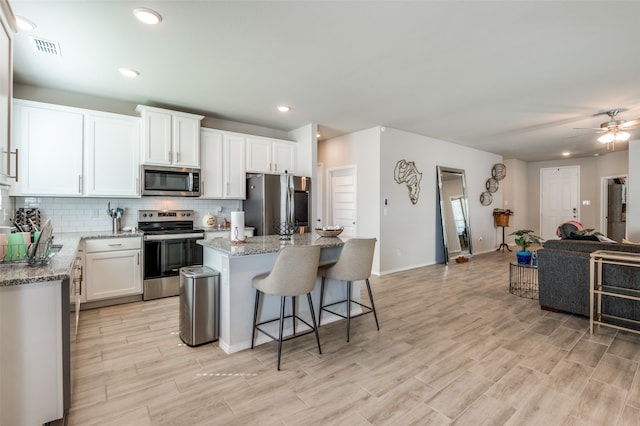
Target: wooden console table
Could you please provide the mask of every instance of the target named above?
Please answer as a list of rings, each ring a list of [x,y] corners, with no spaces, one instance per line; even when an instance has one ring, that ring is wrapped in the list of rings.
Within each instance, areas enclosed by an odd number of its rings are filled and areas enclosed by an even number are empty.
[[[632,289],[618,286],[616,283],[603,283],[603,265],[608,264],[640,268],[640,253],[633,253],[599,250],[590,253],[590,334],[593,334],[593,327],[595,323],[600,325],[640,334],[640,321],[606,314],[602,312],[602,296],[606,296],[630,300],[640,302],[640,290]]]

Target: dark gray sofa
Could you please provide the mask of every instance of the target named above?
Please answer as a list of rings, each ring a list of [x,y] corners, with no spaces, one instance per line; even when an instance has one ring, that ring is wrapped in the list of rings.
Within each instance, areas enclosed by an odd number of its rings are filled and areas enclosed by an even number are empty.
[[[597,250],[605,250],[640,253],[640,245],[636,245],[590,241],[566,240],[549,240],[544,243],[543,249],[538,251],[538,268],[539,302],[542,308],[552,310],[567,312],[589,317],[589,287],[590,271],[589,267],[590,253]],[[615,265],[603,265],[603,283],[610,283],[640,290],[640,268],[627,267]],[[603,296],[603,313],[640,320],[640,302],[636,302]]]

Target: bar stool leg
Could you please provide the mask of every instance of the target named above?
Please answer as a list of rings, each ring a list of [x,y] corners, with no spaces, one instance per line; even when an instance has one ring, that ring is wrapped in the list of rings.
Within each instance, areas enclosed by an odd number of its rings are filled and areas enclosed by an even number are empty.
[[[312,320],[312,323],[314,327],[319,353],[320,354],[322,354],[321,349],[319,337],[318,326],[316,323],[315,315],[312,302],[311,293],[308,293],[307,295],[309,306],[309,308]]]
[[[282,295],[281,300],[280,320],[279,329],[278,350],[278,354],[277,369],[279,372],[280,368],[281,355],[282,343],[283,331],[284,319],[285,305],[285,301],[286,297]]]
[[[253,324],[251,349],[253,349],[256,335],[257,315],[258,315],[259,305],[260,291],[256,290],[255,304],[254,313]]]
[[[292,318],[293,336],[297,335],[296,334],[296,296],[292,296],[291,298],[292,314]]]
[[[325,276],[321,277],[321,281],[320,300],[320,306],[318,318],[318,328],[321,324],[321,319],[323,308],[324,295],[325,281]]]
[[[347,332],[347,342],[349,342],[350,338],[350,330],[351,310],[351,291],[352,283],[351,281],[347,281]]]
[[[370,285],[368,277],[366,280],[365,278],[368,293],[370,301],[376,324],[378,330],[379,332],[379,325],[377,317],[377,315],[375,307],[371,290]]]

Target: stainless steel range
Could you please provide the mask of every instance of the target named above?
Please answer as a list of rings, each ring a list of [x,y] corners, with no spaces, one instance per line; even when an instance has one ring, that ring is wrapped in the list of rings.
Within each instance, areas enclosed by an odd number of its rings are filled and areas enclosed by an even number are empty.
[[[190,210],[139,210],[138,227],[144,234],[143,259],[144,270],[143,275],[143,299],[146,300],[179,295],[179,269],[184,266],[202,265],[202,247],[195,242],[204,238],[204,230],[194,228],[194,212]]]

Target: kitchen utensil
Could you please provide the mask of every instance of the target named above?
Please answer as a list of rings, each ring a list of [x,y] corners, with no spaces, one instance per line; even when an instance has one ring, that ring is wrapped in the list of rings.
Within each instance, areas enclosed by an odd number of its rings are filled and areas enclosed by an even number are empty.
[[[53,232],[53,225],[51,219],[47,219],[41,230],[41,233],[35,250],[33,250],[32,256],[30,259],[31,261],[34,257],[39,259],[45,256],[47,252],[49,246],[49,242],[52,236]]]

